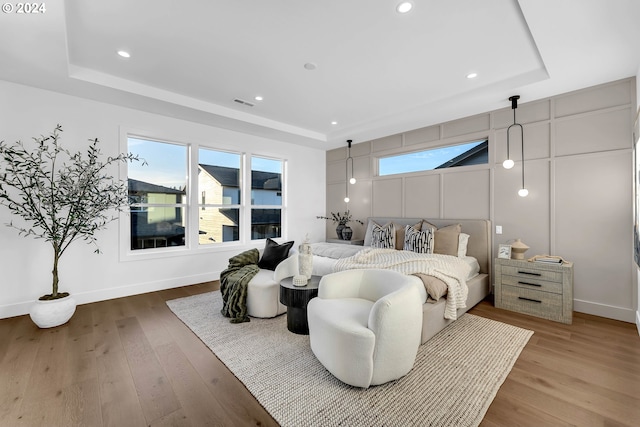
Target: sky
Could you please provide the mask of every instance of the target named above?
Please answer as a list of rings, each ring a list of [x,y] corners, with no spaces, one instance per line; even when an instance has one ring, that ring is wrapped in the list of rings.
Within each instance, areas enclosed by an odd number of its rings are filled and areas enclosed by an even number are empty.
[[[145,166],[142,161],[128,164],[128,177],[142,181],[171,188],[185,188],[187,180],[187,145],[152,141],[133,137],[128,137],[128,151],[147,161]],[[218,151],[210,149],[200,148],[198,163],[235,168],[240,168],[241,154]],[[282,173],[282,161],[263,158],[254,156],[251,160],[253,170]]]
[[[128,137],[128,151],[146,160],[147,166],[140,162],[136,162],[129,164],[128,176],[134,179],[171,188],[185,188],[187,180],[187,145],[160,142]],[[485,141],[476,141],[470,143],[381,158],[379,160],[379,176],[419,171],[431,170],[447,161]],[[219,151],[211,149],[199,148],[199,163],[236,168],[240,168],[241,154]],[[282,173],[282,161],[256,157],[251,158],[253,170]]]
[[[379,174],[380,176],[411,172],[430,170],[434,169],[447,161],[484,142],[484,140],[464,144],[439,148],[417,152],[381,158],[379,160]]]

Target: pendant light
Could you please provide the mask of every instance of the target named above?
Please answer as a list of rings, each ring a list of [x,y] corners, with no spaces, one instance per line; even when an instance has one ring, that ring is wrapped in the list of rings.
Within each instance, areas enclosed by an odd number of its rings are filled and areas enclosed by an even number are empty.
[[[345,178],[346,182],[344,203],[349,203],[350,200],[349,195],[349,184],[355,184],[356,180],[353,175],[353,159],[350,153],[351,148],[352,140],[347,140],[348,146],[348,155],[346,161],[345,168]],[[350,178],[347,182],[346,178],[349,177],[349,170],[351,171]],[[352,166],[349,168],[349,164]]]
[[[509,101],[511,101],[511,107],[513,111],[513,124],[507,128],[507,159],[503,163],[503,167],[506,169],[511,169],[514,165],[514,161],[510,157],[509,151],[510,145],[510,134],[511,128],[517,126],[520,130],[521,138],[522,170],[522,186],[518,193],[519,196],[524,197],[528,196],[528,191],[525,186],[524,177],[524,139],[523,126],[516,122],[516,116],[517,102],[520,97],[519,95],[514,95],[509,98]]]

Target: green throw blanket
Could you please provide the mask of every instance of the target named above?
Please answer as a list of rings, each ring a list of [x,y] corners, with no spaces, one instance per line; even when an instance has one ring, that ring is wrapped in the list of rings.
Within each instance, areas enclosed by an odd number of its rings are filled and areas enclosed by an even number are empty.
[[[223,300],[223,306],[221,313],[226,317],[231,317],[230,323],[250,322],[250,319],[247,314],[247,304],[246,306],[248,282],[260,271],[257,265],[259,258],[259,251],[256,249],[250,249],[229,259],[229,267],[220,274],[220,288]]]

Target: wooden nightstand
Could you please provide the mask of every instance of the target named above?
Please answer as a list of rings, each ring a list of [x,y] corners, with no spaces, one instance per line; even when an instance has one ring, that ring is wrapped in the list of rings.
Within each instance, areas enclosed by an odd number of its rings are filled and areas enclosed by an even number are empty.
[[[358,245],[362,246],[364,244],[364,240],[353,240],[333,239],[326,239],[327,244],[328,243],[336,243],[354,245]]]
[[[538,262],[529,262],[525,260],[501,259],[495,259],[495,307],[501,308],[568,324],[572,324],[573,298],[573,263],[567,262],[560,264],[550,264]]]

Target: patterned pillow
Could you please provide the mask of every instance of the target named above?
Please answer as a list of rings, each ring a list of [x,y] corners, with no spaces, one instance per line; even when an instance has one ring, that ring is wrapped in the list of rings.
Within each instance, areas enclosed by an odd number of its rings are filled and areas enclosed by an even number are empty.
[[[396,235],[395,240],[396,246],[394,247],[398,250],[403,250],[404,246],[405,234],[405,227],[401,225],[394,223],[394,225],[396,228]],[[414,229],[418,230],[422,229],[421,228],[422,221],[420,221],[414,225],[413,226]]]
[[[388,248],[395,249],[395,225],[391,222],[381,227],[378,223],[373,223],[372,234],[371,247],[376,248]]]
[[[422,231],[416,229],[408,224],[405,228],[404,250],[428,254],[433,253],[434,231],[432,228],[428,228]]]

